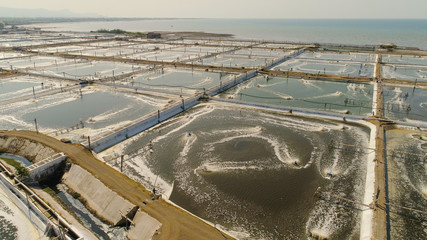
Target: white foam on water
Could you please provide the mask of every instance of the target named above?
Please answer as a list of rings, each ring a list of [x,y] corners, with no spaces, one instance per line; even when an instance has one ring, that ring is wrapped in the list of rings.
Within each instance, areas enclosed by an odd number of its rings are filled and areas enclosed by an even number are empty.
[[[353,83],[349,83],[348,85],[347,83],[347,90],[350,92],[356,93],[357,88],[357,84]]]
[[[218,141],[207,144],[212,146],[214,145],[223,143],[231,141],[235,139],[242,138],[251,138],[249,137],[258,138],[267,141],[273,148],[277,159],[286,164],[292,164],[296,161],[299,162],[299,160],[291,156],[288,150],[286,145],[282,143],[279,143],[277,139],[269,138],[271,137],[266,137],[261,135],[262,131],[262,128],[258,126],[254,128],[250,128],[250,130],[254,130],[257,132],[247,133],[242,133],[236,136],[232,136],[223,138]]]
[[[231,128],[224,130],[214,130],[210,132],[205,132],[201,134],[209,135],[226,134],[236,134],[241,135],[242,133],[247,134],[253,134],[261,132],[263,128],[260,126],[257,126],[253,127],[247,127],[235,128]]]
[[[179,159],[176,161],[181,164],[185,164],[187,162],[187,158],[186,158],[192,146],[197,140],[197,136],[193,134],[191,136],[185,135],[180,139],[185,142],[184,146],[182,150],[179,154]]]
[[[25,88],[23,89],[17,90],[15,91],[2,94],[0,94],[0,96],[1,96],[6,100],[7,98],[11,98],[12,96],[12,98],[27,94],[32,94],[32,88]]]
[[[285,100],[293,100],[294,98],[293,96],[277,92],[273,91],[272,92],[272,93],[284,99]]]
[[[364,84],[349,83],[348,85],[347,83],[347,88],[348,92],[355,96],[356,95],[359,93],[363,93],[365,95],[363,96],[370,97],[368,94],[366,87]]]
[[[338,210],[336,205],[332,204],[322,203],[316,206],[314,210],[309,216],[315,216],[318,218],[310,217],[306,225],[306,232],[315,234],[329,239],[329,236],[334,232],[340,228],[335,220],[337,217]]]
[[[167,138],[170,135],[174,133],[179,131],[193,122],[193,121],[202,116],[210,113],[214,111],[216,109],[212,108],[205,107],[194,113],[192,113],[189,115],[187,115],[188,118],[181,119],[179,120],[183,123],[180,126],[169,132],[163,135],[157,137],[152,140],[153,143],[158,142],[163,139]]]
[[[289,95],[279,92],[269,89],[261,89],[260,91],[269,93],[270,94],[275,95],[279,97],[284,99],[285,100],[290,100],[294,99],[293,96]]]
[[[86,129],[86,136],[89,135],[94,139],[98,138],[98,137],[108,133],[113,133],[115,130],[133,122],[129,120],[124,120],[126,121],[123,121],[106,126],[98,129],[96,128],[84,128],[82,129]]]
[[[224,227],[218,224],[215,224],[215,227],[220,230],[227,233],[229,235],[236,239],[251,239],[251,237],[250,233],[243,228],[239,227],[233,227],[232,229],[226,230],[227,228]]]
[[[114,110],[110,110],[106,112],[102,113],[87,120],[88,121],[93,120],[91,121],[98,122],[108,120],[108,119],[113,117],[114,116],[121,114],[121,113],[129,110],[133,106],[128,106],[124,108],[117,111]]]
[[[304,79],[301,79],[300,82],[304,85],[309,86],[307,87],[312,87],[316,88],[320,90],[322,90],[322,88],[314,84],[313,81]]]
[[[37,105],[35,106],[31,106],[28,108],[23,109],[19,110],[19,113],[23,115],[24,114],[31,112],[35,112],[44,109],[63,104],[69,102],[75,101],[76,99],[80,99],[80,94],[75,94],[67,92],[63,92],[62,94],[56,94],[48,96],[45,96],[41,98],[32,99],[24,101],[11,104],[6,106],[8,108],[13,108],[22,107],[26,105],[37,103]],[[65,95],[70,95],[68,96],[63,96]]]
[[[253,87],[256,82],[257,81],[251,80],[253,81],[242,82],[244,83],[239,84],[232,89],[232,92],[234,88],[234,91],[229,98],[231,98],[235,99],[238,98],[238,94],[243,90],[245,90]]]
[[[410,125],[415,125],[422,128],[425,127],[423,128],[427,127],[427,125],[425,121],[411,119],[405,118],[405,122],[412,124]]]
[[[356,141],[352,144],[357,145],[362,147],[368,147],[370,146],[366,144],[370,142],[370,135],[362,131],[359,128],[351,127],[347,130],[351,132],[351,136],[354,136],[353,140]],[[352,159],[350,166],[345,167],[343,173],[342,171],[343,176],[348,174],[359,164],[360,160],[360,156],[356,156],[356,157]],[[367,149],[363,149],[365,150],[360,149],[361,153],[359,154],[365,154],[362,156],[366,156],[366,154],[371,154],[369,153],[375,152],[375,150]],[[366,167],[362,165],[363,169],[357,170],[362,174],[366,174]]]
[[[128,176],[134,180],[142,184],[146,189],[150,190],[155,187],[162,194],[165,199],[169,199],[170,195],[172,192],[173,184],[170,184],[165,180],[151,170],[147,163],[146,155],[151,153],[145,153],[137,156],[129,161],[124,161],[125,170],[124,174]],[[103,160],[106,156],[118,157],[125,154],[125,150],[129,145],[133,143],[134,139],[128,139],[95,155],[98,159]],[[120,172],[120,168],[119,164],[115,164],[113,160],[107,163]],[[131,171],[126,171],[126,166],[133,169],[138,175],[134,175]]]
[[[337,168],[338,161],[341,159],[341,155],[339,149],[335,149],[333,155],[333,161],[332,166],[329,167],[324,170],[324,177],[329,173],[333,174],[333,176],[336,176],[339,172],[339,170]],[[338,142],[342,142],[342,140],[339,136],[338,139],[333,139],[336,140]]]
[[[299,130],[306,131],[314,132],[321,131],[328,131],[332,129],[342,128],[342,125],[337,125],[332,123],[332,121],[330,125],[327,121],[323,121],[322,123],[305,120],[301,118],[290,117],[282,115],[275,115],[268,113],[263,112],[259,114],[263,117],[260,120],[261,122],[275,124],[273,125],[283,126]]]
[[[130,94],[126,94],[124,95],[128,98],[135,99],[138,101],[151,105],[151,106],[160,107],[164,106],[167,102],[169,100],[157,98],[155,97],[151,97],[147,95],[138,95]]]
[[[276,166],[261,164],[257,161],[253,161],[237,162],[228,161],[226,162],[208,162],[203,164],[196,169],[195,168],[196,175],[197,174],[196,170],[199,170],[211,172],[227,172],[239,170],[257,170],[259,171],[269,169],[277,169],[277,167]]]
[[[139,176],[133,175],[130,171],[125,170],[125,174],[130,177],[136,181],[141,183],[144,187],[150,191],[155,187],[157,192],[162,193],[162,197],[164,196],[167,200],[171,196],[168,196],[164,193],[171,193],[172,185],[158,175],[153,172],[148,166],[146,158],[144,155],[140,155],[129,161],[125,161],[124,166],[128,166],[138,173]],[[120,170],[118,165],[117,169]]]
[[[203,86],[212,82],[213,82],[213,79],[210,77],[206,77],[199,82],[191,86],[193,87],[193,88],[201,86]]]
[[[336,93],[331,93],[323,95],[315,96],[307,98],[310,99],[316,99],[321,98],[336,97],[340,97],[344,95],[345,94],[339,91],[334,92]]]
[[[14,116],[8,115],[0,115],[0,121],[4,121],[4,122],[13,124],[18,126],[19,129],[19,126],[23,127],[25,129],[33,129],[35,127],[34,124],[31,124],[26,122],[19,119]]]
[[[410,176],[415,174],[414,172],[410,173],[408,173],[408,169],[406,166],[406,160],[402,159],[398,159],[394,162],[396,162],[397,168],[399,172],[399,177],[401,182],[406,183],[406,188],[409,187],[413,189],[413,191],[417,192],[424,196],[426,199],[425,191],[424,193],[425,187],[425,183],[422,181],[425,179],[419,178],[415,178],[411,179]],[[408,136],[409,140],[407,139],[406,138],[405,142],[400,142],[396,144],[391,144],[387,147],[392,149],[397,148],[402,145],[409,142],[412,144],[416,144],[418,145],[420,150],[423,151],[420,146],[423,143],[425,143],[425,141],[417,139],[417,138],[410,136]],[[424,170],[424,174],[427,174],[427,163],[423,162],[418,165],[418,166],[420,170]],[[426,156],[425,153],[424,151],[424,156]]]

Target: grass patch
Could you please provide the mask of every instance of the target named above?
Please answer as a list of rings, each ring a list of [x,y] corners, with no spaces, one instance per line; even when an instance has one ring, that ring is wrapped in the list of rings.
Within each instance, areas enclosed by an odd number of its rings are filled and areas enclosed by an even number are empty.
[[[20,162],[16,161],[13,159],[2,157],[0,157],[3,160],[9,165],[10,165],[15,168],[17,172],[20,177],[25,177],[29,175],[29,172],[26,167],[23,167]]]
[[[76,199],[79,199],[81,196],[79,193],[75,192],[73,194],[72,192],[72,197]]]
[[[55,196],[56,194],[56,193],[52,188],[48,187],[47,187],[42,190],[52,196]]]

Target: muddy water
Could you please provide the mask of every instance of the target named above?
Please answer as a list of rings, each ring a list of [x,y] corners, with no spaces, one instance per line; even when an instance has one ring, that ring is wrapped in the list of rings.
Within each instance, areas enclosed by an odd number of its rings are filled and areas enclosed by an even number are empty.
[[[403,151],[418,154],[425,155],[427,151],[427,134],[421,134],[418,132],[411,132],[399,130],[387,131],[387,152],[389,184],[389,197],[391,206],[390,211],[390,226],[392,239],[424,239],[427,232],[427,220],[425,214],[420,214],[417,210],[425,212],[427,205],[427,179],[425,159],[416,155],[400,154],[396,151]],[[412,208],[414,211],[399,208],[401,207]]]
[[[366,153],[357,149],[345,149],[337,147],[331,141],[364,145],[368,142],[368,134],[365,129],[355,126],[344,126],[339,123],[291,117],[272,113],[232,108],[216,105],[204,106],[202,105],[160,126],[141,135],[124,147],[124,152],[133,152],[151,140],[154,147],[154,153],[142,155],[127,163],[125,173],[164,192],[168,190],[162,182],[174,183],[174,188],[170,199],[182,207],[243,239],[298,239],[305,238],[311,233],[334,239],[358,238],[361,211],[354,207],[324,201],[314,197],[316,189],[320,187],[323,192],[336,194],[349,199],[360,202],[363,196],[366,165]],[[160,178],[144,178],[150,174],[141,172],[145,167]],[[330,179],[325,177],[328,172],[334,176]]]

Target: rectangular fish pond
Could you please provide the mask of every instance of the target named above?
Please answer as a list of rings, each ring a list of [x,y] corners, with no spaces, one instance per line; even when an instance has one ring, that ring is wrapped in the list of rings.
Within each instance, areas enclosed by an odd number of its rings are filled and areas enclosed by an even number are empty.
[[[42,78],[27,76],[21,76],[17,77],[0,78],[0,101],[14,98],[27,95],[33,95],[33,88],[36,93],[41,92],[39,91],[60,87],[60,82],[50,80]],[[67,85],[64,81],[63,86]]]
[[[83,62],[73,62],[73,60],[67,60],[70,62],[66,65],[62,65],[56,66],[56,65],[36,71],[39,73],[49,76],[60,77],[72,78],[76,79],[100,79],[110,77],[117,76],[121,74],[131,73],[142,68],[147,68],[143,65],[130,64],[118,62],[97,61]]]
[[[59,64],[63,64],[68,60],[66,59],[57,57],[35,56],[29,56],[27,57],[17,58],[13,58],[0,61],[0,67],[6,69],[30,69],[32,70],[41,68],[45,67],[54,66]],[[67,61],[71,62],[71,59]]]
[[[258,76],[243,83],[219,95],[220,98],[233,99],[246,102],[251,102],[265,104],[271,104],[291,107],[330,111],[345,114],[368,115],[372,114],[372,99],[373,87],[369,84],[346,83],[299,79],[275,77]]]
[[[267,65],[272,63],[276,58],[272,57],[263,57],[243,55],[222,54],[220,55],[207,58],[203,58],[193,62],[195,63],[193,64],[208,65],[226,67],[239,67],[258,68],[263,67]]]
[[[116,169],[120,169],[120,155],[125,155],[123,170],[125,174],[146,186],[150,190],[154,188],[165,197],[194,214],[213,223],[219,228],[224,229],[240,239],[306,239],[310,236],[332,239],[358,239],[362,209],[352,206],[347,206],[322,200],[314,196],[318,190],[324,194],[332,193],[360,203],[363,199],[366,174],[366,152],[362,149],[350,149],[335,147],[331,140],[359,145],[366,147],[369,137],[369,129],[354,125],[344,125],[338,122],[300,118],[245,108],[237,108],[210,103],[199,105],[176,117],[98,154]],[[153,146],[151,151],[146,150],[147,145]]]
[[[420,56],[412,55],[414,56],[398,55],[382,55],[382,62],[385,63],[395,64],[410,65],[422,65],[427,66],[427,57],[425,56]]]
[[[168,103],[169,99],[157,96],[151,96],[139,94],[132,92],[121,91],[97,87],[88,87],[80,88],[78,85],[77,88],[51,95],[42,97],[0,106],[0,110],[2,113],[0,117],[0,129],[26,129],[35,130],[35,120],[36,118],[39,131],[55,136],[66,136],[77,141],[83,134],[91,136],[102,133],[107,132],[141,117],[161,109]]]
[[[285,62],[273,68],[275,70],[302,72],[317,74],[326,74],[347,76],[362,77],[374,77],[374,64],[370,63],[363,63],[345,62],[337,60],[321,60],[323,61],[308,59],[301,59],[297,58]]]
[[[130,79],[126,79],[120,83],[122,84],[134,87],[141,88],[145,90],[168,93],[178,95],[192,95],[196,93],[202,93],[204,89],[208,89],[214,86],[219,85],[223,82],[228,81],[237,76],[238,74],[218,72],[210,72],[193,70],[178,70],[171,68],[160,68],[154,69],[142,74],[137,75]]]
[[[427,218],[426,214],[427,204],[427,178],[426,169],[427,145],[427,134],[424,132],[397,129],[386,132],[387,148],[387,166],[390,208],[390,229],[391,239],[424,239],[427,231]]]
[[[348,52],[344,53],[326,52],[317,52],[305,51],[305,52],[297,57],[295,58],[300,59],[322,60],[338,61],[343,62],[356,62],[375,63],[376,59],[376,54],[354,53]]]
[[[393,78],[401,80],[407,80],[416,81],[414,80],[425,82],[427,81],[427,66],[402,66],[388,65],[384,65],[386,66],[382,66],[382,76],[385,78]]]
[[[415,123],[419,122],[423,122],[427,121],[427,90],[418,88],[414,90],[413,88],[397,87],[391,87],[387,86],[383,87],[384,103],[384,112],[386,117],[391,119]]]

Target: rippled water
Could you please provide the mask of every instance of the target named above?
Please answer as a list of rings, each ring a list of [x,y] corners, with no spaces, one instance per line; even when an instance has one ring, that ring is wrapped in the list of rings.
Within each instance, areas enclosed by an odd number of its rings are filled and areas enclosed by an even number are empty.
[[[415,91],[413,88],[397,87],[384,87],[384,105],[385,113],[387,117],[393,119],[416,123],[418,122],[427,121],[427,91],[423,89],[416,88]]]
[[[125,173],[148,186],[156,187],[162,192],[167,192],[174,181],[174,188],[170,199],[182,207],[203,218],[213,222],[244,239],[262,238],[269,239],[291,238],[298,239],[306,237],[312,232],[329,238],[344,239],[358,236],[360,212],[358,209],[322,201],[314,197],[315,190],[320,187],[324,192],[333,193],[361,202],[365,177],[366,155],[363,151],[327,147],[332,139],[339,141],[363,145],[367,142],[368,134],[364,128],[353,126],[346,126],[333,122],[290,117],[279,114],[224,107],[214,105],[196,107],[185,114],[122,145],[123,152],[130,153],[152,140],[155,151],[151,154],[144,154],[126,163]],[[333,175],[332,179],[325,178],[329,172]]]
[[[273,104],[292,107],[308,108],[322,110],[360,115],[367,115],[371,114],[372,104],[372,85],[366,84],[351,84],[336,82],[331,82],[312,80],[275,77],[266,79],[265,75],[249,80],[245,83],[226,91],[220,95],[220,97],[250,102]]]
[[[390,210],[391,214],[390,221],[392,239],[424,239],[427,232],[427,223],[425,214],[416,211],[424,212],[427,207],[427,180],[425,158],[416,155],[402,154],[397,151],[407,152],[424,155],[427,153],[427,135],[419,132],[408,132],[395,130],[387,132],[387,145],[389,185],[389,197],[391,206]],[[413,208],[414,210],[403,209],[399,207]]]
[[[155,111],[167,103],[167,99],[158,97],[140,95],[87,87],[82,89],[77,89],[70,91],[8,105],[0,106],[0,110],[2,114],[0,117],[0,129],[35,129],[35,120],[36,118],[39,130],[45,132],[49,132],[79,124],[82,120],[86,131],[104,131],[118,124],[123,124],[140,117]]]

